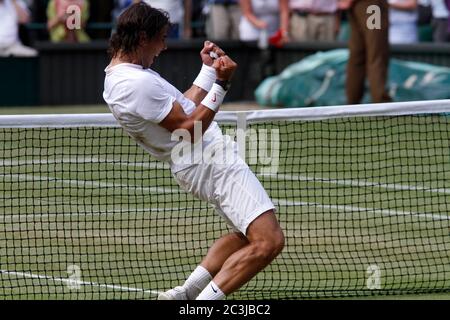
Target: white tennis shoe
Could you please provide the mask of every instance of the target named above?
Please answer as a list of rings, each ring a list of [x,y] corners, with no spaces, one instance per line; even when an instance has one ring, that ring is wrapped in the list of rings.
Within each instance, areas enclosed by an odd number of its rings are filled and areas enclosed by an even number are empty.
[[[186,291],[182,286],[179,286],[159,294],[158,296],[158,300],[188,300],[187,296]]]

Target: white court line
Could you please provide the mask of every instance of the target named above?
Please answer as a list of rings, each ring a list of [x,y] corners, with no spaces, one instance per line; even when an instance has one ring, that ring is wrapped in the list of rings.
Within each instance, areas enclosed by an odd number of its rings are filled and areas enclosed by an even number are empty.
[[[116,290],[134,292],[139,292],[156,295],[160,294],[161,292],[153,290],[147,290],[139,288],[128,287],[116,285],[100,284],[95,282],[91,282],[71,279],[58,278],[45,275],[38,275],[30,273],[18,272],[9,271],[5,270],[0,270],[0,274],[5,275],[20,277],[36,279],[44,279],[52,281],[65,283],[69,285],[83,285]]]
[[[313,206],[341,211],[362,212],[376,213],[393,216],[414,216],[422,218],[426,218],[436,220],[450,220],[450,216],[432,214],[407,212],[394,210],[380,209],[338,205],[326,205],[317,203],[289,201],[289,200],[275,198],[273,201],[279,204],[306,206]],[[21,179],[30,179],[33,181],[42,181],[61,182],[66,184],[87,186],[102,187],[122,187],[137,190],[141,190],[158,193],[179,193],[180,189],[153,187],[142,187],[108,183],[104,183],[92,181],[59,179],[52,177],[39,176],[16,174],[4,174],[0,176],[9,177],[16,176]]]
[[[276,205],[297,206],[319,207],[320,208],[332,211],[357,212],[363,212],[371,214],[379,214],[391,216],[409,216],[437,220],[450,220],[450,216],[444,215],[411,212],[394,210],[359,207],[344,205],[329,205],[312,202],[308,202],[292,201],[284,199],[272,198],[272,200]],[[67,216],[94,215],[109,215],[118,213],[122,214],[130,212],[124,212],[120,210],[114,210],[110,211],[97,211],[89,212],[91,211],[68,213],[53,213],[39,214],[37,213],[21,215],[5,215],[5,218],[16,219],[38,218],[54,216]],[[192,210],[192,208],[151,208],[147,209],[128,209],[124,211],[138,212],[142,212],[142,213],[150,211],[162,212],[169,211]],[[208,210],[208,208],[195,208],[195,210]],[[209,209],[214,209],[211,205]]]
[[[10,180],[16,178],[22,181],[17,182],[40,182],[57,183],[61,183],[71,185],[79,186],[83,188],[87,187],[120,188],[124,188],[128,189],[146,191],[146,192],[163,194],[168,193],[179,193],[179,190],[177,189],[165,187],[148,187],[134,186],[126,184],[111,183],[103,182],[92,181],[73,179],[62,179],[54,177],[44,176],[40,175],[38,176],[26,174],[0,174],[0,177],[6,178]]]
[[[151,161],[147,162],[120,162],[123,160],[120,159],[100,157],[90,157],[82,156],[80,157],[73,157],[57,159],[41,159],[19,160],[10,160],[0,159],[0,166],[9,167],[29,165],[40,165],[63,164],[80,164],[99,163],[111,165],[116,165],[136,167],[140,167],[150,169],[169,169],[170,167],[167,163]]]
[[[73,212],[55,213],[40,213],[18,214],[4,214],[4,220],[8,219],[11,220],[25,220],[38,219],[63,216],[64,217],[76,217],[80,216],[84,217],[89,216],[109,216],[117,214],[123,215],[130,214],[139,213],[137,214],[152,212],[178,212],[186,210],[192,211],[193,210],[203,211],[213,209],[215,208],[211,205],[207,208],[177,208],[173,207],[169,208],[158,208],[130,209],[118,210],[90,211],[86,211],[86,210]]]
[[[450,194],[450,188],[432,188],[424,186],[419,186],[399,184],[386,184],[364,180],[346,179],[334,179],[319,177],[312,177],[299,175],[277,174],[257,174],[257,176],[271,178],[277,180],[296,181],[317,182],[357,187],[372,187],[403,191],[420,191],[434,193]],[[72,157],[58,160],[53,159],[45,160],[40,159],[36,160],[0,160],[0,166],[15,166],[39,164],[46,164],[44,165],[63,163],[106,163],[112,165],[116,165],[150,169],[169,169],[170,167],[167,163],[157,162],[137,162],[133,163],[125,162],[112,158],[92,157]]]
[[[318,203],[308,202],[291,201],[282,199],[272,199],[274,203],[279,205],[296,206],[307,206],[318,207],[324,209],[341,211],[348,212],[359,212],[375,214],[379,214],[391,216],[410,216],[435,220],[450,220],[450,216],[434,214],[418,213],[403,211],[370,208],[350,206],[346,205],[327,205]]]
[[[422,186],[416,186],[397,184],[387,184],[367,181],[363,180],[345,179],[333,179],[318,177],[313,177],[293,175],[279,174],[261,174],[260,176],[264,177],[273,178],[277,180],[296,181],[310,181],[317,182],[350,186],[355,187],[373,187],[389,189],[395,190],[420,191],[433,193],[437,193],[450,194],[450,189],[444,188],[430,188]]]

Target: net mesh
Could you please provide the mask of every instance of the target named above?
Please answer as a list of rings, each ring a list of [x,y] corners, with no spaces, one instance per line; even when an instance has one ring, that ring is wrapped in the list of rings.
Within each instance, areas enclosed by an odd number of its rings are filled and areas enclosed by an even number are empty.
[[[256,132],[257,140],[247,140],[247,161],[266,189],[277,207],[277,214],[286,236],[286,247],[275,261],[230,298],[237,299],[286,299],[450,292],[450,117],[437,113],[402,115],[339,117],[317,120],[296,120],[298,110],[290,110],[273,119],[253,121],[251,114],[247,115],[247,132]],[[2,125],[0,133],[0,299],[155,299],[158,292],[181,284],[197,265],[215,240],[230,230],[208,204],[197,200],[179,188],[166,165],[154,160],[139,147],[116,125],[81,125],[55,128],[45,125],[28,128]],[[221,126],[226,133],[236,132],[234,121],[224,120]]]

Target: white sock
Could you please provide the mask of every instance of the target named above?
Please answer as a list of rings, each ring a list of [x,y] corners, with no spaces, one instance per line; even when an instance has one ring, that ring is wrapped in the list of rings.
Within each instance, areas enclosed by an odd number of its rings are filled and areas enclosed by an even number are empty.
[[[197,298],[196,300],[223,300],[225,297],[225,295],[217,285],[212,281],[204,288],[204,289]]]
[[[208,271],[208,270],[201,266],[198,266],[192,273],[185,282],[183,286],[185,288],[188,299],[192,300],[196,298],[200,293],[208,284],[212,279],[212,277]]]

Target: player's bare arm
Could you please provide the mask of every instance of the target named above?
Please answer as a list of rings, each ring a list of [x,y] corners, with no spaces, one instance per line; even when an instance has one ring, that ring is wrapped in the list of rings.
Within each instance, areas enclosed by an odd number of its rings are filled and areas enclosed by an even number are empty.
[[[221,57],[225,56],[225,52],[219,47],[214,43],[210,41],[205,41],[204,46],[200,53],[201,59],[203,64],[203,68],[208,67],[213,67],[214,59],[212,56]],[[198,106],[208,93],[210,90],[206,90],[197,84],[194,83],[184,94],[187,98],[194,102]]]
[[[175,102],[171,111],[160,124],[163,127],[172,132],[178,129],[186,129],[194,138],[194,125],[196,121],[202,122],[202,134],[205,132],[215,117],[216,112],[211,107],[205,105],[208,97],[205,94],[202,101],[197,104],[197,108],[189,115],[186,114],[181,106],[178,102]],[[213,61],[213,66],[216,71],[217,79],[221,81],[230,81],[237,67],[237,65],[232,59],[225,55]],[[213,94],[211,99],[217,99],[217,97]],[[196,91],[195,87],[192,91]],[[216,101],[212,101],[213,105]],[[201,89],[199,90],[203,91],[205,90]]]

